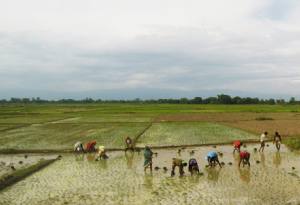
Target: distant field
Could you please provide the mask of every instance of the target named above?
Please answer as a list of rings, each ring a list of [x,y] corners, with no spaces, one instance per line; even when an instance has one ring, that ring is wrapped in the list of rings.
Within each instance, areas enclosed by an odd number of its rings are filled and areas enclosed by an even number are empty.
[[[125,123],[79,124],[64,123],[60,124],[52,123],[51,124],[35,125],[7,131],[1,133],[0,142],[0,149],[10,148],[25,149],[64,149],[73,148],[74,142],[79,141],[86,142],[90,140],[96,140],[98,144],[104,145],[109,148],[124,148],[124,140],[127,135],[134,138],[149,124],[141,123]]]
[[[139,144],[144,145],[148,144],[149,145],[175,145],[186,144],[184,145],[193,144],[202,144],[215,143],[230,142],[237,139],[258,139],[258,136],[251,134],[241,130],[214,123],[194,122],[171,122],[169,123],[153,123],[152,127],[143,134],[140,139]]]
[[[141,143],[151,143],[155,144],[164,143],[178,144],[182,143],[186,144],[220,142],[231,140],[237,138],[252,138],[257,135],[266,130],[272,133],[276,130],[283,134],[283,136],[300,136],[300,105],[200,105],[178,104],[58,104],[47,104],[37,105],[33,104],[23,105],[0,105],[0,149],[8,148],[27,149],[61,149],[70,148],[77,140],[84,141],[94,139],[110,148],[119,148],[124,147],[123,142],[123,138],[128,135],[132,137],[136,137],[140,133],[151,123],[154,122],[153,126],[140,138]],[[174,124],[166,124],[166,122],[171,122]],[[229,127],[235,127],[235,130]]]

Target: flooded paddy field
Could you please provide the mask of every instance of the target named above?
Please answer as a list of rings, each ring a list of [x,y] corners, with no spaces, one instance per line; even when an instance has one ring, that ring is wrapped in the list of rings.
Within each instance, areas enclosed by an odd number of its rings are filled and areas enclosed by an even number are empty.
[[[16,170],[23,169],[28,167],[37,163],[41,160],[53,159],[57,157],[57,155],[51,155],[31,154],[5,154],[0,154],[0,178],[4,175],[13,173],[15,169]]]
[[[245,167],[237,168],[238,155],[232,155],[232,146],[203,147],[183,148],[179,156],[178,149],[159,149],[153,151],[158,153],[153,159],[153,167],[160,167],[151,174],[143,172],[143,153],[119,152],[112,152],[108,153],[110,157],[107,161],[95,161],[94,154],[77,155],[71,154],[65,154],[62,159],[12,186],[5,189],[0,193],[0,204],[103,204],[211,204],[300,204],[300,155],[289,151],[283,145],[280,153],[275,151],[274,146],[270,142],[270,146],[265,148],[265,154],[254,152],[254,148],[259,145],[249,145],[245,148],[251,153],[251,168]],[[180,157],[187,161],[191,158],[196,158],[200,166],[201,175],[191,177],[185,167],[185,177],[179,177],[177,169],[175,177],[170,177],[171,167],[171,162],[174,157]],[[215,150],[224,154],[219,161],[225,163],[224,167],[206,168],[205,156],[209,150]],[[163,167],[168,167],[167,171],[163,171]]]

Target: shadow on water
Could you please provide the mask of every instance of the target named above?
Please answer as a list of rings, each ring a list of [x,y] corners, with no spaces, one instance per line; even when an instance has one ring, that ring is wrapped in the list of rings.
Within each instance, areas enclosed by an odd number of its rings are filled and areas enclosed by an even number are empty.
[[[128,169],[132,169],[133,167],[133,161],[135,153],[131,151],[127,151],[126,153],[125,151],[125,159],[127,163],[127,167]]]

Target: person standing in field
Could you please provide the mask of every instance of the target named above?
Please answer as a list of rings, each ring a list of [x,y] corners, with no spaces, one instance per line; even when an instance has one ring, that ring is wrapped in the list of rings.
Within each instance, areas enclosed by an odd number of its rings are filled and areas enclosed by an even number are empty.
[[[150,168],[150,172],[152,172],[152,159],[153,153],[149,146],[145,146],[144,155],[144,170],[146,173],[146,169],[149,168]]]
[[[125,153],[127,150],[131,150],[134,151],[134,148],[133,141],[128,135],[125,140],[126,148],[125,149]]]
[[[259,152],[263,152],[264,151],[265,143],[266,138],[268,134],[268,132],[264,132],[260,137],[260,141],[261,145],[260,144]]]
[[[274,139],[273,140],[273,144],[274,142],[277,149],[277,151],[279,151],[281,146],[281,139],[282,141],[281,135],[277,132],[275,132]]]

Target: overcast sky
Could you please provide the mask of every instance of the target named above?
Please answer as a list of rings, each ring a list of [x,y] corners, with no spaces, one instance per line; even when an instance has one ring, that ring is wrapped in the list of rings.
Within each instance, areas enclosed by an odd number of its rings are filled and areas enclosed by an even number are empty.
[[[82,98],[86,97],[118,99],[123,98],[146,98],[212,96],[222,92],[233,95],[268,97],[279,97],[300,96],[300,0],[150,0],[25,0],[0,0],[0,98],[21,97],[39,97],[52,99],[63,98]]]

